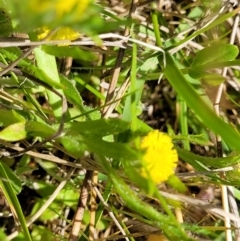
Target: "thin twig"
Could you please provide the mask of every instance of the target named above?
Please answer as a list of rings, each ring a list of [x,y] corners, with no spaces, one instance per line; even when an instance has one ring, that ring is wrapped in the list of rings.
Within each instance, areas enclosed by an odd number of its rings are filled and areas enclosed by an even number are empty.
[[[95,190],[94,190],[91,185],[91,189],[90,206],[90,214],[89,231],[89,239],[90,241],[95,239],[95,223],[96,225],[95,219],[97,206],[96,197],[97,199],[97,194]],[[92,173],[92,183],[98,184],[98,171],[96,170],[95,169]],[[88,181],[90,181],[89,179]]]
[[[68,241],[76,241],[79,239],[79,235],[81,228],[83,218],[84,210],[86,209],[89,192],[90,186],[89,188],[88,180],[92,178],[92,172],[87,172],[84,179],[82,186],[79,200],[73,221],[72,229],[71,229]]]

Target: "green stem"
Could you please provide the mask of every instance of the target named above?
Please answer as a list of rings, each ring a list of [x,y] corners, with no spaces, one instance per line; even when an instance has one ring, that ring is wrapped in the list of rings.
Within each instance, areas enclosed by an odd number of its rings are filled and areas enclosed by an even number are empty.
[[[156,11],[154,9],[151,13],[151,15],[153,26],[155,36],[156,40],[156,45],[160,47],[162,47],[161,34],[159,28],[160,27],[158,21],[158,16]],[[156,7],[156,3],[152,3],[151,6],[153,8],[155,8]]]

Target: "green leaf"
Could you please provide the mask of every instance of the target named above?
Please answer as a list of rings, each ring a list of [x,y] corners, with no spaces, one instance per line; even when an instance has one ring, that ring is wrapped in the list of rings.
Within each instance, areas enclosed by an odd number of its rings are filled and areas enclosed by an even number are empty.
[[[194,79],[199,79],[203,77],[206,72],[203,70],[196,68],[189,68],[188,71],[188,75]]]
[[[79,110],[83,112],[84,110],[83,102],[82,98],[79,93],[78,91],[72,82],[64,76],[62,75],[60,75],[60,81],[63,86],[64,86],[63,90],[65,95],[66,95],[67,100],[76,106]]]
[[[44,226],[38,225],[33,225],[32,231],[31,234],[34,241],[52,240],[53,240],[57,238],[56,234],[55,234],[49,229]],[[18,239],[15,241],[25,241],[23,240],[18,240]],[[40,205],[39,208],[41,207]]]
[[[8,167],[5,163],[1,162],[0,175],[0,177],[3,183],[6,182],[10,182],[16,195],[20,193],[22,189],[22,185],[20,180],[15,174],[10,167]],[[5,173],[8,177],[7,181],[5,178],[5,174],[4,176],[2,172],[3,168]]]
[[[60,84],[56,78],[53,78],[41,69],[37,67],[32,65],[32,66],[25,67],[24,71],[30,71],[30,75],[31,74],[38,78],[49,85],[56,88],[60,88],[60,89],[64,88],[64,86]]]
[[[60,141],[61,143],[64,147],[68,154],[69,154],[75,158],[80,158],[84,155],[84,151],[88,150],[87,149],[86,145],[84,144],[83,139],[81,135],[73,131],[70,131],[70,130],[66,132],[65,135],[60,138]]]
[[[208,84],[213,86],[217,86],[224,82],[225,80],[225,78],[221,75],[213,73],[205,72],[203,69],[202,71],[200,66],[197,66],[199,67],[192,69],[194,68],[189,68],[188,71],[189,76],[195,79],[202,79]]]
[[[152,71],[157,69],[158,65],[158,60],[156,55],[155,55],[152,57],[147,58],[145,62],[144,62],[140,68],[140,71],[143,71],[145,73],[149,71]]]
[[[35,121],[27,121],[25,125],[25,130],[28,134],[29,135],[35,137],[39,137],[46,138],[52,135],[57,131],[48,125],[47,124]]]
[[[39,220],[44,221],[50,221],[58,218],[60,215],[63,208],[60,204],[56,202],[52,202],[48,208],[43,212],[39,218]],[[38,199],[34,205],[31,215],[34,215],[44,204],[47,200],[48,199],[43,198],[42,199]]]
[[[50,63],[52,62],[50,61],[44,61],[43,56],[44,55],[39,54],[40,56],[39,58],[41,59],[40,63],[45,64],[44,66],[48,66],[49,70],[49,72],[52,71],[50,74],[46,73],[40,68],[37,67],[32,64],[30,60],[26,59],[22,59],[19,63],[19,65],[22,69],[24,71],[38,78],[44,82],[56,88],[61,88],[65,87],[61,85],[59,79],[55,74],[54,76],[54,65]],[[0,52],[8,59],[12,62],[13,62],[17,59],[22,55],[22,51],[19,48],[15,47],[8,47],[10,48],[0,49]],[[34,50],[38,52],[37,53],[41,51]],[[36,54],[37,58],[38,54]],[[47,53],[42,52],[45,54]]]
[[[53,87],[56,86],[61,86],[61,88],[57,91],[63,95],[63,91],[60,89],[65,87],[61,85],[59,76],[55,57],[46,53],[42,50],[42,46],[34,49],[35,57],[37,61],[38,71],[42,73],[46,78],[41,79],[48,84]],[[46,91],[48,95],[49,104],[50,104],[54,114],[57,119],[60,119],[62,116],[62,101],[61,97],[57,95],[47,88]],[[54,81],[49,81],[52,80]]]
[[[42,49],[44,51],[48,54],[63,58],[66,57],[71,57],[75,59],[80,59],[86,61],[92,61],[96,60],[96,58],[94,54],[88,51],[85,51],[79,48],[80,47],[61,46],[43,46]]]
[[[54,203],[64,204],[69,206],[72,207],[76,206],[79,195],[76,191],[73,186],[67,185],[59,192],[57,196],[54,200]],[[35,190],[44,198],[48,197],[53,193],[56,188],[56,186],[49,184],[43,181],[38,181],[35,186]]]
[[[128,145],[120,143],[107,142],[100,139],[97,139],[91,135],[83,135],[83,138],[84,142],[88,147],[88,149],[98,155],[102,155],[119,160],[119,158],[124,159],[131,161],[138,160],[140,154],[135,150]]]
[[[125,131],[130,127],[130,123],[119,119],[99,119],[97,120],[81,122],[74,122],[70,123],[66,126],[68,130],[71,130],[80,133],[88,133],[96,136],[99,138],[112,134],[118,134]]]
[[[213,67],[218,63],[224,63],[229,64],[229,62],[233,61],[238,55],[239,51],[237,46],[229,44],[219,44],[208,47],[207,47],[197,53],[188,71],[188,74],[193,78],[200,79],[198,78],[203,78],[205,82],[209,84],[214,86],[219,85],[226,80],[221,75],[212,73],[205,72],[209,67]]]
[[[191,65],[191,68],[194,69],[198,68],[202,66],[207,66],[205,65],[210,64],[216,62],[221,62],[234,60],[238,55],[239,51],[237,46],[229,44],[217,44],[203,49],[198,52]]]
[[[25,139],[27,137],[27,133],[25,129],[25,122],[17,122],[19,123],[12,124],[7,127],[0,132],[0,139],[7,141],[17,141]]]
[[[175,175],[171,175],[167,181],[167,183],[171,186],[176,190],[181,193],[186,193],[188,189],[187,188],[183,182],[176,176]]]
[[[0,122],[2,122],[5,127],[15,123],[18,122],[24,122],[25,120],[25,118],[24,117],[14,110],[6,110],[0,109],[0,115],[1,117]]]
[[[222,75],[211,73],[207,73],[207,72],[203,75],[202,79],[203,77],[204,82],[205,82],[210,85],[213,86],[217,86],[224,82],[225,80],[225,79]]]
[[[238,199],[240,202],[240,190],[234,187],[233,188],[234,197]]]

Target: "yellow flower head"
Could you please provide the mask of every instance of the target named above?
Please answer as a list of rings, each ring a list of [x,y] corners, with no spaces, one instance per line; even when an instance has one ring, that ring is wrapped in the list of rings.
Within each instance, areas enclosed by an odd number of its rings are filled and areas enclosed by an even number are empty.
[[[57,19],[61,19],[64,15],[70,13],[71,11],[74,15],[75,20],[76,19],[80,18],[82,13],[84,12],[87,7],[89,3],[89,0],[30,0],[29,3],[29,8],[34,12],[43,13],[49,11],[50,11],[54,12]]]
[[[55,20],[61,20],[66,14],[70,14],[72,20],[76,20],[80,19],[83,13],[86,9],[89,3],[89,0],[50,0],[52,1],[46,0],[31,0],[29,4],[30,4],[31,13],[32,12],[36,11],[34,12],[41,13],[50,12],[54,14]],[[70,27],[66,26],[62,27],[60,27],[47,39],[50,40],[74,40],[80,37],[80,34],[76,31]],[[51,29],[47,26],[45,26],[38,29],[39,34],[38,35],[38,39],[44,39],[51,31]]]
[[[6,7],[11,14],[11,18],[16,19],[19,24],[19,27],[26,32],[31,33],[34,31],[39,31],[43,28],[47,28],[51,30],[57,29],[61,27],[70,27],[78,25],[82,19],[85,19],[88,6],[92,0],[20,0],[5,0],[4,3]],[[76,39],[76,37],[61,37],[61,39]],[[76,35],[76,31],[72,30],[71,36]],[[65,35],[69,35],[69,32]],[[61,34],[63,31],[61,29]]]
[[[74,40],[80,37],[80,33],[69,27],[60,27],[60,28],[53,32],[47,40]],[[51,31],[50,30],[49,28],[44,27],[39,30],[38,39],[42,40],[43,39],[49,35]]]
[[[174,148],[171,138],[166,134],[158,131],[157,129],[153,131],[149,132],[147,136],[143,137],[140,145],[141,149],[145,150],[145,154],[143,156],[142,163],[142,167],[140,172],[142,176],[146,178],[150,177],[154,183],[158,184],[164,181],[168,180],[169,176],[173,175],[177,164],[178,158],[177,152]]]

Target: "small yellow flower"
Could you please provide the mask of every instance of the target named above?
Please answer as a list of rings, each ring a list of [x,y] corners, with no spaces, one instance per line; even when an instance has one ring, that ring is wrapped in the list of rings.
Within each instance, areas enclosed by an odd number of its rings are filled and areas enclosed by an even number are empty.
[[[157,129],[153,131],[149,132],[147,136],[143,137],[140,146],[141,149],[145,150],[145,154],[143,156],[142,163],[142,167],[140,172],[142,176],[146,178],[150,177],[154,183],[158,184],[164,181],[168,180],[169,176],[173,175],[177,164],[178,158],[177,152],[174,148],[171,138],[166,134],[158,131]]]
[[[71,19],[77,20],[80,19],[82,14],[86,9],[89,3],[89,0],[85,0],[81,1],[77,0],[51,0],[53,1],[45,0],[31,0],[30,3],[30,9],[32,9],[32,11],[42,12],[42,13],[46,12],[50,12],[50,11],[55,14],[55,20],[61,20],[62,17],[67,14],[71,14]],[[50,34],[49,38],[46,39],[49,40],[74,40],[80,37],[80,33],[69,27],[68,26],[60,27],[55,31],[51,35],[51,29],[47,26],[45,26],[38,29],[39,34],[38,35],[38,39],[42,40]]]
[[[58,29],[46,39],[49,40],[74,40],[80,37],[80,33],[69,27],[61,27]],[[43,39],[49,35],[51,31],[49,28],[45,27],[43,28],[41,28],[38,35],[38,39],[42,40]]]
[[[61,19],[64,15],[70,13],[71,11],[74,15],[73,17],[76,19],[81,18],[81,14],[84,12],[87,7],[89,3],[89,0],[30,0],[29,3],[29,7],[33,12],[42,13],[49,11],[51,11],[56,14],[55,15],[57,19]]]

